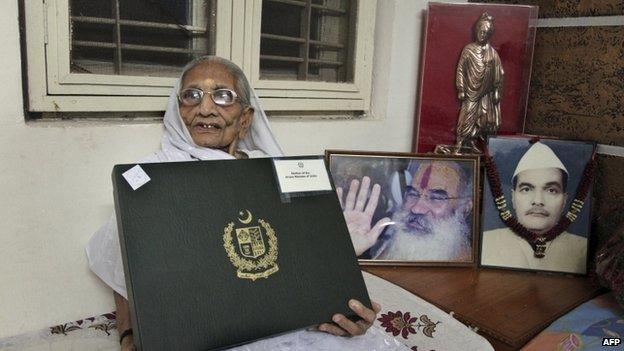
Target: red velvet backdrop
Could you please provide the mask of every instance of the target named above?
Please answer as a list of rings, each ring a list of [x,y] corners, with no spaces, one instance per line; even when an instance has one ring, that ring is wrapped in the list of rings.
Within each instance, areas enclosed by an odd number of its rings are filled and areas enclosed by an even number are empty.
[[[413,152],[429,152],[434,150],[436,144],[455,144],[455,130],[460,107],[455,86],[455,73],[460,54],[465,45],[474,41],[473,32],[474,24],[485,10],[494,17],[494,33],[489,41],[499,54],[505,72],[501,108],[502,124],[498,134],[510,134],[522,131],[526,109],[535,27],[528,27],[537,18],[537,7],[512,5],[452,4],[430,3],[428,11],[421,74],[420,99],[414,131]]]

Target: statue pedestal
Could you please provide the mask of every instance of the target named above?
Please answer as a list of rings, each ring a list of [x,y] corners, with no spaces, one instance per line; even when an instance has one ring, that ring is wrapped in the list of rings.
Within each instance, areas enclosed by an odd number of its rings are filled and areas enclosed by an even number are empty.
[[[455,145],[449,145],[437,144],[434,151],[435,154],[452,155],[481,155],[484,153],[475,146],[473,147],[465,146],[459,147]]]

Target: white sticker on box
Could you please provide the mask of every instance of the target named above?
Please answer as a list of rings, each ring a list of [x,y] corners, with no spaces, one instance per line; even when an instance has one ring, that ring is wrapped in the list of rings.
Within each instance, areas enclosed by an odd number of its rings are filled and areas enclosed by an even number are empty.
[[[332,190],[327,170],[324,163],[323,159],[275,159],[273,161],[282,193],[308,192]]]
[[[151,180],[149,176],[145,172],[139,165],[137,165],[124,172],[122,175],[133,189],[136,190]]]

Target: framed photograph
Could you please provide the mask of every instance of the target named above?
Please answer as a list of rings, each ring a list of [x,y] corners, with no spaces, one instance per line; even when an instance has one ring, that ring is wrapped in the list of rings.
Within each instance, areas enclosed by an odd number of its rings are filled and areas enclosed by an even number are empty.
[[[473,126],[487,126],[501,134],[515,134],[523,131],[529,87],[538,8],[534,6],[497,4],[453,3],[440,3],[430,2],[427,10],[421,64],[419,100],[415,126],[413,151],[421,153],[434,151],[436,145],[455,145],[458,133],[471,135]],[[486,28],[485,35],[481,36],[480,29]]]
[[[478,192],[479,170],[479,157],[472,156],[421,155],[417,154],[327,150],[325,154],[355,250],[361,264],[422,265],[477,265],[477,222],[479,210]]]
[[[586,274],[587,254],[590,229],[590,207],[594,142],[558,140],[526,137],[491,137],[488,144],[491,162],[486,160],[487,175],[484,188],[481,251],[480,265],[515,269]]]

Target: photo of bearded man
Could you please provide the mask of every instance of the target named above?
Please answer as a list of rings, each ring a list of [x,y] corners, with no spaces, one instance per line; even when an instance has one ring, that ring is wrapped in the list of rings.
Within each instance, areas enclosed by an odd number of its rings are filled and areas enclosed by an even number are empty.
[[[387,158],[361,156],[331,155],[330,166],[347,225],[349,229],[356,254],[359,258],[373,262],[380,261],[414,263],[474,263],[474,222],[475,176],[477,168],[475,159],[458,159],[420,156]]]

